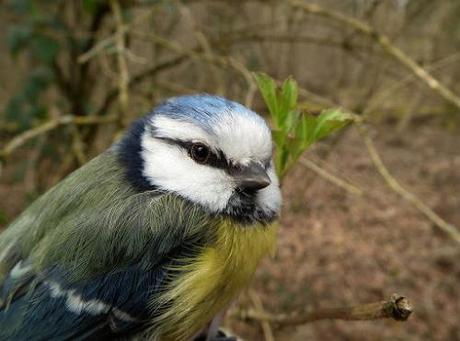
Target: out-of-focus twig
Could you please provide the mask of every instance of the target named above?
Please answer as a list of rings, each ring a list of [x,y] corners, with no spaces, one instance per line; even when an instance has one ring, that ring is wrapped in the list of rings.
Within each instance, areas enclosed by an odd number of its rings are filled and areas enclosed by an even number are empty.
[[[118,76],[118,82],[119,94],[118,92],[120,106],[119,113],[119,118],[118,122],[121,128],[125,126],[124,118],[127,116],[129,108],[129,96],[128,91],[129,79],[128,68],[125,53],[127,51],[125,37],[126,32],[124,22],[123,23],[122,10],[118,0],[111,0],[110,4],[115,18],[116,26],[116,48],[117,52]]]
[[[323,178],[341,188],[354,195],[363,195],[363,190],[343,180],[332,174],[316,164],[312,161],[308,159],[299,159],[299,163],[311,170]]]
[[[35,146],[28,155],[26,163],[27,163],[26,168],[25,166],[26,171],[24,177],[24,186],[27,193],[36,193],[37,189],[37,171],[38,169],[37,164],[40,158],[40,156],[43,150],[44,145],[46,141],[46,136],[43,135],[38,138]]]
[[[227,37],[221,42],[224,43],[238,44],[252,42],[285,43],[294,44],[292,43],[305,44],[309,44],[322,46],[335,47],[346,50],[351,49],[364,49],[363,46],[356,44],[351,45],[347,42],[329,38],[327,37],[320,37],[313,35],[310,36],[306,35],[278,34],[255,33],[251,32],[245,32],[242,34]]]
[[[414,74],[409,74],[401,79],[395,82],[394,84],[378,94],[364,110],[363,115],[367,115],[378,107],[400,89],[417,79]],[[433,71],[440,69],[457,62],[460,60],[460,52],[457,52],[446,57],[436,62],[425,67],[426,70]]]
[[[198,44],[203,52],[204,53],[210,55],[214,54],[213,47],[204,32],[200,28],[196,21],[195,17],[192,12],[190,6],[187,6],[178,0],[173,2],[181,15],[185,20],[190,29],[193,33]],[[214,65],[210,65],[210,74],[212,77],[216,86],[215,94],[225,95],[225,89],[221,74],[218,71],[218,67]]]
[[[116,45],[117,38],[120,34],[124,35],[129,32],[130,27],[133,26],[140,25],[142,22],[150,17],[150,14],[147,10],[144,14],[136,16],[134,21],[129,24],[131,25],[124,24],[122,19],[121,21],[123,24],[117,27],[116,32],[101,40],[95,44],[93,43],[90,48],[86,49],[85,52],[78,56],[77,62],[81,64],[85,64],[93,58],[98,55],[104,52],[108,48],[114,44]],[[117,18],[118,14],[115,12],[119,11],[121,15],[121,6],[119,0],[115,1],[111,0],[110,4],[111,6],[106,8],[111,9],[115,17],[116,22],[118,25],[118,19],[122,17]],[[114,2],[118,2],[118,5],[112,3]],[[118,6],[118,9],[117,9],[112,6]]]
[[[460,97],[454,94],[451,90],[441,83],[427,71],[419,65],[404,52],[393,44],[387,36],[378,32],[375,28],[357,19],[332,10],[327,9],[315,4],[307,3],[301,0],[288,0],[289,4],[294,7],[302,10],[307,13],[322,16],[337,21],[348,26],[369,37],[375,42],[390,56],[408,69],[435,92],[451,104],[460,109]]]
[[[94,47],[78,57],[78,63],[87,63],[89,60],[103,51],[113,44],[114,44],[116,39],[116,35],[112,35],[98,42]]]
[[[270,321],[265,320],[261,320],[258,322],[260,322],[264,336],[265,340],[268,341],[275,341],[272,329],[270,323]],[[262,303],[262,302],[258,294],[253,290],[249,290],[248,293],[249,297],[251,300],[256,310],[260,312],[265,313]]]
[[[363,124],[356,123],[374,165],[381,176],[382,176],[389,187],[398,194],[413,205],[441,230],[458,243],[460,243],[460,232],[454,225],[450,224],[438,215],[429,207],[415,195],[404,188],[391,174],[385,166],[376,149],[367,129]]]
[[[186,61],[189,57],[186,55],[180,55],[164,62],[153,66],[139,73],[131,78],[128,83],[128,90],[134,87],[146,79],[150,78],[163,71],[167,70],[176,66]],[[107,94],[103,100],[101,106],[95,111],[94,116],[101,116],[105,114],[109,109],[112,104],[116,99],[118,95],[119,91],[118,87],[108,91]]]
[[[370,155],[371,159],[379,174],[383,177],[390,189],[394,191],[403,198],[408,201],[417,209],[422,213],[441,230],[443,231],[456,242],[460,243],[460,233],[457,227],[447,222],[437,214],[421,200],[415,195],[404,188],[399,183],[391,174],[382,161],[379,154],[376,149],[365,125],[366,118],[352,113],[351,114],[354,118],[354,122],[359,130]],[[327,99],[323,99],[327,104],[333,106],[339,106],[333,102]],[[302,93],[301,88],[298,92]]]
[[[38,136],[46,133],[62,125],[67,125],[71,124],[80,125],[93,125],[117,122],[118,116],[105,116],[101,117],[85,116],[75,116],[67,115],[52,119],[36,127],[30,129],[18,135],[8,142],[0,151],[0,159],[8,157],[12,152],[30,140]]]
[[[289,326],[300,325],[320,320],[330,319],[349,320],[359,321],[360,320],[372,320],[388,318],[400,321],[404,321],[408,319],[413,310],[412,306],[406,298],[398,294],[393,294],[389,300],[366,304],[347,307],[323,309],[310,312],[287,314],[279,314],[275,315],[253,310],[243,311],[239,312],[238,317],[242,319],[262,321],[269,321],[284,326]]]
[[[251,106],[252,98],[257,91],[257,87],[250,71],[239,61],[231,57],[204,53],[200,50],[196,49],[186,49],[179,45],[179,44],[152,33],[141,32],[132,30],[131,33],[135,35],[147,37],[159,45],[181,55],[186,55],[193,59],[202,60],[215,65],[228,69],[233,69],[241,75],[248,85],[247,96],[245,103],[247,106]]]

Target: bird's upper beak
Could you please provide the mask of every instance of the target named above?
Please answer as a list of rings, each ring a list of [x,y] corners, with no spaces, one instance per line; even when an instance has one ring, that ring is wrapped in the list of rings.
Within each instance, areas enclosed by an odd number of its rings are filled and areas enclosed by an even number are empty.
[[[262,164],[252,161],[248,165],[244,166],[236,172],[233,176],[235,180],[237,187],[242,190],[247,190],[254,191],[262,189],[270,185],[271,181],[265,169]]]

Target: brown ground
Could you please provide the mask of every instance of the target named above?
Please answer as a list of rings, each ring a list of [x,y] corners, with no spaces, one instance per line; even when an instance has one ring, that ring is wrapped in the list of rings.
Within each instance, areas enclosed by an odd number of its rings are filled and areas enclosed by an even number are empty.
[[[291,311],[304,308],[331,307],[377,301],[388,297],[395,292],[405,295],[412,301],[415,311],[407,323],[389,321],[353,322],[322,321],[295,328],[274,329],[276,340],[460,340],[460,248],[439,231],[418,211],[389,189],[374,168],[363,144],[355,130],[351,128],[329,155],[324,167],[366,191],[363,197],[353,195],[315,175],[300,165],[286,180],[283,188],[285,200],[278,252],[275,259],[265,262],[259,271],[253,287],[260,296],[267,311],[274,313]],[[415,193],[446,220],[460,227],[460,133],[448,132],[431,121],[400,134],[394,133],[392,127],[385,125],[375,135],[377,145],[387,166],[406,188]],[[20,211],[25,197],[20,183],[12,185],[3,178],[0,183],[0,209],[11,217]],[[263,340],[259,325],[231,320],[228,324],[247,340]],[[314,160],[320,148],[306,154]]]
[[[359,136],[354,129],[349,131],[336,148],[332,150],[327,161],[327,169],[365,190],[367,195],[357,197],[320,178],[312,176],[312,172],[300,166],[284,183],[285,204],[279,241],[279,250],[275,259],[266,262],[260,270],[254,285],[262,299],[266,310],[272,312],[293,311],[297,308],[333,307],[381,300],[396,292],[409,297],[415,309],[409,321],[403,323],[391,321],[353,322],[322,321],[284,330],[274,330],[276,340],[460,340],[460,248],[442,234],[418,211],[389,189],[375,169]],[[460,227],[460,133],[451,133],[429,123],[402,134],[392,133],[392,127],[382,127],[375,137],[384,162],[405,187],[415,193],[447,221]],[[263,340],[260,329],[255,323],[251,328],[240,323],[233,328],[249,340]],[[312,151],[306,156],[314,158],[316,153]]]

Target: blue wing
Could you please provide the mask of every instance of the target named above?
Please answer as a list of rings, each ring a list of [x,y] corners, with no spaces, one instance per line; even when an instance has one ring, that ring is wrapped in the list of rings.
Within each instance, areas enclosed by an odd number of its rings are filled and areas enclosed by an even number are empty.
[[[137,329],[141,329],[149,320],[152,313],[149,304],[153,293],[161,288],[166,276],[166,272],[160,268],[147,270],[139,265],[132,265],[120,271],[99,276],[89,280],[71,284],[66,280],[65,272],[57,267],[38,275],[28,272],[27,265],[19,264],[12,270],[3,285],[2,298],[4,304],[3,310],[0,306],[0,340],[30,340],[103,339],[135,333]],[[27,269],[20,273],[21,267]]]
[[[173,195],[153,191],[137,192],[125,180],[124,168],[120,166],[116,150],[112,148],[73,173],[38,199],[0,235],[0,340],[49,340],[103,338],[131,333],[143,327],[150,316],[163,307],[150,307],[152,296],[157,293],[172,276],[167,273],[168,265],[175,260],[188,261],[208,241],[211,224],[208,214],[199,207]],[[27,258],[35,256],[41,259],[33,259],[35,265],[46,268],[38,271],[29,265]],[[71,278],[84,278],[76,281]]]

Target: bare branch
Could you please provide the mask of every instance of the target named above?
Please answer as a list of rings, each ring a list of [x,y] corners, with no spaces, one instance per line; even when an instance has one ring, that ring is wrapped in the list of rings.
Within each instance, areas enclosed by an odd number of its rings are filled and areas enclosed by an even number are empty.
[[[393,177],[385,166],[376,149],[372,140],[369,135],[367,128],[361,123],[357,122],[357,126],[359,130],[374,165],[389,187],[398,194],[417,208],[421,212],[441,230],[458,243],[460,243],[460,233],[454,225],[450,224],[438,215],[415,195],[407,190]]]
[[[272,329],[270,323],[270,321],[264,320],[260,320],[260,322],[264,336],[265,340],[268,341],[275,341]],[[265,314],[262,302],[258,294],[253,290],[248,290],[248,294],[256,310]]]
[[[179,54],[188,56],[193,59],[203,60],[209,63],[228,69],[233,69],[241,75],[247,83],[248,87],[246,100],[244,105],[251,106],[252,98],[257,90],[257,87],[251,73],[242,63],[231,57],[224,56],[213,54],[209,54],[201,52],[201,49],[185,49],[178,44],[170,41],[153,33],[140,32],[132,30],[131,33],[140,36],[148,37],[149,38],[156,43],[161,46]]]
[[[178,65],[188,59],[188,55],[181,55],[172,59],[154,66],[145,70],[134,76],[129,80],[128,85],[128,89],[131,89],[144,80],[154,76],[162,71],[169,69]],[[98,116],[102,116],[108,111],[110,107],[113,102],[117,97],[120,89],[118,87],[109,91],[102,102],[102,104],[99,108],[94,115]]]
[[[441,230],[443,231],[456,242],[460,243],[460,233],[457,227],[447,222],[437,214],[421,200],[415,195],[404,188],[399,183],[391,174],[385,166],[370,137],[366,127],[364,124],[366,118],[355,114],[349,112],[354,118],[354,122],[359,130],[370,155],[372,161],[377,170],[390,188],[410,203],[423,214]],[[328,99],[324,99],[324,102],[331,106],[339,106]],[[298,89],[301,94],[303,89]],[[308,92],[307,95],[311,95]]]
[[[62,125],[68,125],[72,124],[79,125],[93,125],[116,122],[118,116],[106,116],[102,117],[86,116],[77,116],[67,115],[50,120],[36,127],[30,129],[16,136],[0,150],[0,159],[6,158],[15,150],[23,145],[30,140],[38,136],[46,133]]]
[[[313,171],[320,176],[330,182],[341,188],[354,195],[363,195],[363,190],[337,177],[319,166],[312,161],[307,159],[299,159],[299,163]]]
[[[371,103],[367,106],[363,112],[364,117],[377,108],[389,98],[396,92],[402,88],[410,84],[418,78],[413,74],[409,74],[403,78],[398,80],[391,86],[387,88],[376,96],[376,98],[372,99]],[[460,52],[456,52],[432,64],[424,67],[427,70],[432,71],[432,72],[458,62],[460,59]],[[433,113],[433,110],[429,111]]]
[[[125,56],[126,47],[125,36],[126,30],[124,25],[120,3],[116,0],[111,0],[110,4],[116,21],[116,39],[117,61],[119,74],[118,75],[118,87],[119,91],[118,94],[120,106],[118,123],[122,128],[124,125],[124,117],[127,115],[129,106],[129,99],[128,90],[129,78],[127,62]]]
[[[386,53],[412,72],[430,88],[447,101],[456,107],[460,109],[460,98],[456,95],[448,88],[441,83],[427,71],[419,65],[404,52],[391,43],[387,36],[380,33],[373,27],[359,20],[341,13],[329,10],[315,4],[306,3],[301,0],[289,0],[289,4],[294,7],[302,10],[307,13],[321,16],[335,20],[352,28],[369,37],[383,49]]]
[[[300,325],[320,320],[330,319],[339,320],[351,320],[355,321],[364,320],[372,320],[388,318],[399,321],[404,321],[408,319],[414,309],[406,298],[398,294],[393,294],[389,300],[366,304],[347,307],[323,309],[315,311],[302,313],[284,314],[275,315],[253,310],[241,311],[238,317],[244,319],[262,321],[269,321],[284,326],[291,326]]]

